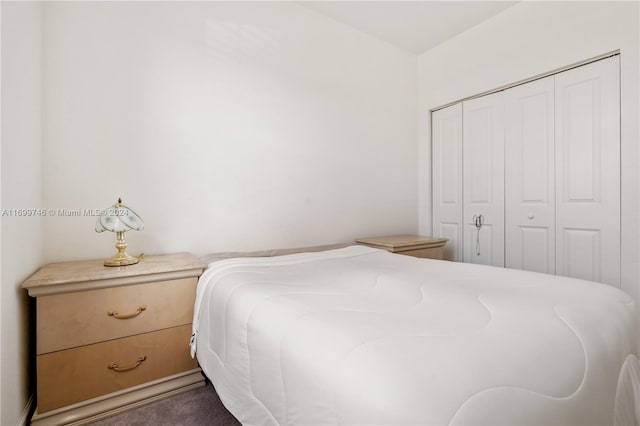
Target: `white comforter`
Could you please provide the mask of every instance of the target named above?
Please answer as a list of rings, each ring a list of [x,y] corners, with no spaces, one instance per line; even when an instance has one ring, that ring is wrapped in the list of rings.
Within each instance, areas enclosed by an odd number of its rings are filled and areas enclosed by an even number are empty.
[[[225,406],[245,425],[324,425],[531,424],[594,425],[613,424],[615,409],[621,421],[633,421],[633,378],[628,377],[615,396],[625,359],[638,362],[632,354],[638,343],[634,303],[628,295],[613,287],[585,281],[505,269],[400,256],[367,247],[355,246],[342,249],[269,258],[233,259],[212,263],[200,279],[195,307],[193,348],[206,375],[212,380]],[[623,371],[639,371],[635,363]]]

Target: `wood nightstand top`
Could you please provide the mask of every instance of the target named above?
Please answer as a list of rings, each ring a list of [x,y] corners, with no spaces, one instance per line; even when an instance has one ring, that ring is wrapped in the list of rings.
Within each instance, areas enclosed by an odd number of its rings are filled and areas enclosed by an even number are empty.
[[[448,240],[447,238],[439,238],[426,236],[412,235],[395,235],[391,236],[374,237],[364,238],[359,238],[355,240],[358,243],[373,247],[385,249],[394,252],[440,247],[446,244]]]
[[[37,296],[87,290],[138,283],[180,278],[192,276],[199,276],[206,265],[200,259],[189,253],[154,255],[145,256],[138,264],[118,267],[107,267],[103,265],[104,259],[53,263],[43,266],[22,284],[22,288],[28,289],[30,296]]]

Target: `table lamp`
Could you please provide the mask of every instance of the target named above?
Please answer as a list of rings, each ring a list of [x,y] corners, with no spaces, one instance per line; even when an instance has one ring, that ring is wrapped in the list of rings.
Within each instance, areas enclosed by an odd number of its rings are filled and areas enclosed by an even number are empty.
[[[125,240],[125,232],[133,229],[140,231],[144,229],[144,224],[140,216],[127,206],[123,204],[120,197],[117,202],[110,207],[101,211],[96,221],[95,230],[99,233],[105,231],[115,232],[117,241],[115,246],[118,251],[113,257],[104,261],[104,266],[123,266],[135,264],[139,262],[140,258],[127,254],[125,250],[127,247]]]

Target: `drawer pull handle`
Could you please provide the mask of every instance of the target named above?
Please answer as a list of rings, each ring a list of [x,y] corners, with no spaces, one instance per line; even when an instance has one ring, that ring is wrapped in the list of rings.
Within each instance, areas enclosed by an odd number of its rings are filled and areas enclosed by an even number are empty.
[[[128,314],[120,314],[116,312],[110,311],[107,314],[110,316],[112,316],[117,319],[128,319],[133,318],[141,314],[147,308],[145,305],[141,305],[134,313]]]
[[[147,355],[139,357],[136,361],[135,364],[125,367],[120,367],[115,363],[110,364],[109,363],[108,368],[113,370],[117,372],[125,372],[134,369],[147,359]]]

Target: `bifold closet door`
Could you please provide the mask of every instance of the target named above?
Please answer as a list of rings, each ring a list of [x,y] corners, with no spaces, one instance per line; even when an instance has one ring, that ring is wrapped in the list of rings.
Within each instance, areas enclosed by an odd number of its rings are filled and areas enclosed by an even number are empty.
[[[463,261],[463,256],[462,187],[462,104],[458,104],[432,112],[432,168],[433,236],[449,238],[444,248],[444,260]]]
[[[555,218],[554,111],[554,77],[552,76],[509,89],[504,92],[505,106],[505,266],[510,268],[555,274]]]
[[[504,130],[503,124],[504,112],[503,94],[500,92],[463,102],[463,181],[464,261],[497,266],[504,266]]]
[[[619,55],[557,74],[555,80],[556,209],[556,270],[558,274],[601,282],[616,286],[620,286],[620,102]]]

